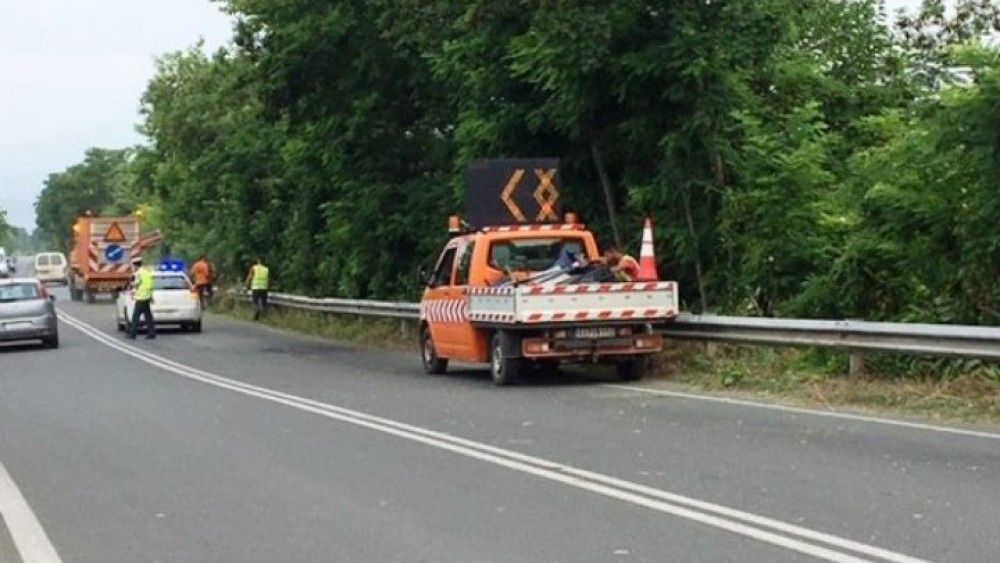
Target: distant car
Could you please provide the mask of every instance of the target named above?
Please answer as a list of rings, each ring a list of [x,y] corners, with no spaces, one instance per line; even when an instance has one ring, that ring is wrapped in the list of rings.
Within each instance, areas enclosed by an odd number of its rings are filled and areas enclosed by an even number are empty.
[[[202,309],[199,295],[184,272],[168,272],[158,271],[153,274],[154,284],[152,311],[156,326],[173,325],[192,332],[202,332]],[[131,321],[135,303],[133,290],[130,289],[119,293],[116,303],[116,317],[118,330],[127,330]]]
[[[47,348],[57,348],[59,344],[57,317],[53,297],[38,280],[29,278],[9,278],[0,281],[0,341],[40,340]]]
[[[66,258],[62,253],[54,252],[38,253],[34,259],[34,274],[37,279],[43,283],[54,282],[68,284],[68,271]]]

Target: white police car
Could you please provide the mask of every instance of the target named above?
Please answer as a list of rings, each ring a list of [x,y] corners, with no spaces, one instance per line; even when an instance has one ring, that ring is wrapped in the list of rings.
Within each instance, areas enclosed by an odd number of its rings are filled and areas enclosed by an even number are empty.
[[[173,325],[192,332],[202,332],[202,309],[198,293],[183,271],[165,270],[161,268],[153,274],[154,288],[151,308],[156,327]],[[127,330],[131,321],[135,303],[133,290],[129,289],[119,293],[116,303],[116,314],[117,326],[120,331]]]

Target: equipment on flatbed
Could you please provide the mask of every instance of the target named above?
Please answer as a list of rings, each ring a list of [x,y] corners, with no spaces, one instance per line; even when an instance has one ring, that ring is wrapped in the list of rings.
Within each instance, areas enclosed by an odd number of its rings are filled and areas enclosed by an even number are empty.
[[[469,211],[477,215],[470,226],[455,215],[449,219],[449,230],[457,235],[445,246],[432,273],[423,275],[426,286],[421,303],[420,343],[424,368],[428,373],[443,373],[449,361],[489,362],[493,381],[500,386],[515,381],[527,363],[550,366],[563,362],[614,362],[622,379],[639,379],[644,373],[648,356],[662,349],[662,337],[652,333],[651,324],[675,318],[679,306],[676,282],[610,282],[599,277],[601,257],[593,234],[572,215],[558,216],[557,160],[475,161],[469,170]],[[519,190],[532,193],[533,208],[518,198]],[[538,185],[524,183],[530,171]],[[528,224],[526,210],[540,220]],[[486,218],[503,222],[484,224]]]
[[[88,213],[77,218],[73,226],[73,234],[68,281],[71,299],[78,301],[85,299],[91,303],[95,301],[97,295],[103,293],[114,294],[128,287],[132,277],[132,259],[141,256],[143,252],[161,241],[162,237],[158,230],[144,236],[140,234],[140,219],[134,216],[112,217],[96,217]]]

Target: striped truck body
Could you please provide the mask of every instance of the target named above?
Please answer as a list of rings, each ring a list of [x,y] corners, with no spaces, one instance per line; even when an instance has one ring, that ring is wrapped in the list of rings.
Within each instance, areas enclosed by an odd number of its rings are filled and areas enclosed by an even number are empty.
[[[123,217],[110,218],[94,217],[90,223],[87,278],[130,278],[132,269],[131,260],[139,245],[139,226],[137,221],[131,218]],[[125,249],[122,258],[117,261],[110,261],[106,256],[105,251],[110,244],[115,244]],[[105,236],[114,223],[124,234],[125,241],[106,242]]]
[[[527,325],[561,323],[638,321],[643,322],[659,322],[675,317],[678,310],[677,282],[636,282],[632,283],[617,283],[507,286],[499,287],[471,287],[468,291],[468,306],[466,313],[469,321],[481,324],[520,324]]]

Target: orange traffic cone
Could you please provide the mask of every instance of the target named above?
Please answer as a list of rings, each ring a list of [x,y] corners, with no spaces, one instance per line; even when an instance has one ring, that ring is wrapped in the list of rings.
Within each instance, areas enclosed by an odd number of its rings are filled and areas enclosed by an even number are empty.
[[[638,273],[635,281],[659,281],[656,264],[651,220],[646,218],[643,230]]]

